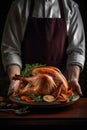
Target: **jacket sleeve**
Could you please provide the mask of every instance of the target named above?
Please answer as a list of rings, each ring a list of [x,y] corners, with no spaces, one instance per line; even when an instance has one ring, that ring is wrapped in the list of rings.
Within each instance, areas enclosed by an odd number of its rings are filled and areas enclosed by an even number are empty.
[[[68,23],[68,42],[69,44],[67,50],[68,59],[67,60],[67,66],[71,64],[77,65],[81,67],[81,69],[83,69],[85,61],[85,34],[84,27],[81,15],[78,4],[72,1],[71,2],[70,4],[69,2],[68,13],[68,20],[69,18]]]
[[[22,18],[23,7],[24,9],[23,5],[19,5],[21,4],[16,2],[18,1],[14,1],[11,6],[8,13],[4,28],[2,38],[1,46],[2,62],[4,66],[5,71],[6,69],[6,67],[12,64],[14,64],[20,66],[22,69],[21,53],[21,42],[24,35],[25,25],[26,25],[25,23],[25,19],[27,18],[23,17]]]

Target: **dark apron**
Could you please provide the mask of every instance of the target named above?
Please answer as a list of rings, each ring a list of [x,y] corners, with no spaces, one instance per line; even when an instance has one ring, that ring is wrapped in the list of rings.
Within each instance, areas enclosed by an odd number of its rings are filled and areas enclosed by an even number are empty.
[[[30,9],[29,13],[30,11],[28,22],[25,33],[21,48],[22,54],[23,68],[25,64],[36,64],[34,63],[44,64],[57,67],[62,71],[65,76],[66,74],[66,60],[67,56],[66,53],[67,43],[69,43],[65,41],[67,41],[67,35],[66,24],[64,16],[62,0],[59,0],[60,8],[62,17],[60,18],[33,18],[32,16],[33,10],[34,0],[32,0]]]

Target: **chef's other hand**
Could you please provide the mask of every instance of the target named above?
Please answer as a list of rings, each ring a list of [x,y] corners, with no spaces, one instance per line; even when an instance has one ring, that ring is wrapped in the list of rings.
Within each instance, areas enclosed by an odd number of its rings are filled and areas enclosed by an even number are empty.
[[[83,95],[82,92],[81,87],[77,80],[69,80],[68,83],[69,83],[69,87],[72,88],[73,91],[76,92],[81,96]]]
[[[19,87],[19,83],[21,83],[17,80],[13,80],[13,76],[14,78],[15,74],[18,75],[20,75],[20,67],[17,65],[12,65],[14,64],[10,65],[7,67],[7,71],[10,82],[10,86],[8,90],[8,95],[12,93],[13,91],[17,92]]]
[[[11,80],[10,85],[8,91],[8,95],[11,95],[13,91],[16,92],[17,92],[19,88],[20,82],[19,80]]]

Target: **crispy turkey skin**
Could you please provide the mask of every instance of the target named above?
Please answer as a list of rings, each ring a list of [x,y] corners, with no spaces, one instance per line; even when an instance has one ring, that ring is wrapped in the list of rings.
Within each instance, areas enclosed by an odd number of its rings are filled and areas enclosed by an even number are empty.
[[[20,75],[15,75],[13,78],[13,80],[20,80],[21,84],[23,84],[23,87],[20,87],[20,85],[18,91],[19,95],[30,94],[32,93],[36,95],[40,95],[42,96],[46,95],[50,94],[48,95],[52,95],[56,94],[56,90],[58,94],[58,90],[60,90],[59,88],[61,87],[61,91],[62,93],[66,93],[68,89],[68,83],[66,79],[59,69],[55,67],[51,66],[40,66],[42,67],[37,67],[32,70],[31,72],[31,76],[27,77],[23,77]]]

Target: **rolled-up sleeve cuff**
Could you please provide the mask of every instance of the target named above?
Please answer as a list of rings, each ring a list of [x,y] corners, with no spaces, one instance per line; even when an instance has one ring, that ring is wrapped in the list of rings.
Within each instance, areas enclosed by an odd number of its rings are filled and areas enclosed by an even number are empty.
[[[72,64],[80,66],[81,70],[83,70],[85,61],[85,56],[77,54],[72,56],[70,54],[68,57],[67,62],[67,66],[71,65]]]
[[[5,58],[4,59],[3,63],[5,71],[6,71],[7,66],[11,65],[15,64],[13,65],[17,65],[21,68],[22,68],[22,64],[21,59],[19,55],[13,54],[15,55],[10,55]]]

